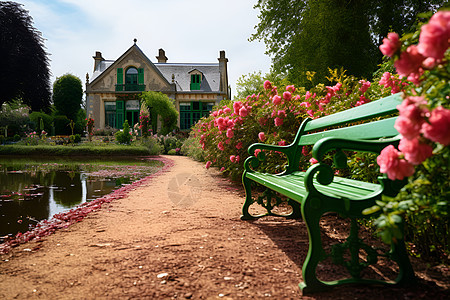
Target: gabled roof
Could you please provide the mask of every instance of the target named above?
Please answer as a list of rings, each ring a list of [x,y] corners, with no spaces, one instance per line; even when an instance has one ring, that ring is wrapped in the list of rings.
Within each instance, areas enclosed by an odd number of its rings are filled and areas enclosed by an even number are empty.
[[[135,43],[130,48],[115,61],[108,60],[104,60],[100,62],[93,74],[92,78],[93,78],[89,85],[95,84],[97,80],[101,78],[106,74],[109,69],[114,69],[116,65],[120,62],[133,51],[135,51],[142,56],[145,62],[166,82],[168,86],[171,83],[167,79],[145,54]]]

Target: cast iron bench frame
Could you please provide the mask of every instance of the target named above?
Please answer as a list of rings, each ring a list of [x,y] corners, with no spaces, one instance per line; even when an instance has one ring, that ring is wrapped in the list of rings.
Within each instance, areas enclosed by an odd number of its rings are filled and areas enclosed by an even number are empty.
[[[347,166],[347,158],[343,150],[379,153],[388,145],[398,145],[400,137],[394,126],[396,117],[391,117],[398,112],[396,108],[403,100],[399,93],[341,112],[312,120],[308,119],[303,121],[292,144],[285,146],[272,145],[257,143],[250,146],[248,151],[251,156],[244,163],[245,168],[242,179],[246,194],[246,198],[243,208],[242,220],[250,220],[270,215],[280,216],[273,212],[271,202],[275,192],[288,197],[288,204],[292,206],[292,213],[282,217],[297,218],[302,217],[307,227],[309,239],[309,250],[302,268],[303,281],[299,285],[304,293],[322,291],[327,288],[348,283],[367,284],[400,285],[415,282],[415,276],[403,240],[392,241],[389,253],[382,253],[363,242],[358,236],[358,226],[357,219],[374,217],[376,213],[364,216],[363,211],[375,205],[375,201],[380,200],[383,195],[394,197],[406,181],[391,181],[385,175],[379,178],[380,184],[376,184],[334,176],[334,169],[323,161],[324,155],[334,150],[334,167],[342,168]],[[347,242],[333,246],[331,255],[326,253],[322,245],[319,222],[322,215],[328,212],[333,212],[351,219],[350,233]],[[386,281],[361,278],[360,273],[363,269],[377,262],[379,256],[384,256],[396,262],[399,268],[398,276],[395,281]],[[334,263],[345,266],[352,277],[333,281],[321,281],[316,277],[317,264],[327,256],[331,256]],[[264,151],[281,151],[287,158],[287,165],[284,172],[277,174],[260,173],[255,170],[265,158]],[[255,182],[267,188],[262,197],[268,197],[265,206],[267,213],[260,215],[252,215],[249,211],[250,205],[254,203],[251,192],[251,182]],[[298,171],[302,150],[302,146],[313,145],[312,156],[320,162],[310,166],[306,172]],[[361,248],[367,253],[366,261],[361,261],[359,254]],[[351,255],[350,261],[346,261],[342,253],[348,250]],[[257,149],[262,150],[257,157],[253,156]],[[368,121],[361,125],[361,121]],[[388,117],[383,119],[378,117]]]

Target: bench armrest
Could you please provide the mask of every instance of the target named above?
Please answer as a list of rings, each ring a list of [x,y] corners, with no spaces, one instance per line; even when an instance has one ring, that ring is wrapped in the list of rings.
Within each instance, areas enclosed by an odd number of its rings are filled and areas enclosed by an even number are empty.
[[[278,151],[286,155],[289,164],[290,157],[295,153],[295,144],[292,144],[284,146],[275,145],[259,143],[254,143],[256,144],[252,144],[248,149],[248,153],[251,155],[245,160],[244,167],[246,171],[250,172],[252,171],[250,167],[250,165],[254,168],[258,167],[260,163],[260,161],[264,161],[266,159],[265,158],[255,157],[254,154],[255,150],[259,149],[260,150]]]

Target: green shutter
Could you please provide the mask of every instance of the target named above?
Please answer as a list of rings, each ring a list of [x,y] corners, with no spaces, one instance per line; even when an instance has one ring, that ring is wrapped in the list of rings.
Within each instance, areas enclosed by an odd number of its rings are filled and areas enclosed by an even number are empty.
[[[144,84],[144,70],[143,68],[139,68],[138,71],[138,84]]]
[[[123,84],[123,68],[118,68],[117,71],[117,84]]]
[[[124,101],[118,101],[120,100],[116,101],[116,126],[118,129],[122,129],[124,121],[124,114],[125,112]]]

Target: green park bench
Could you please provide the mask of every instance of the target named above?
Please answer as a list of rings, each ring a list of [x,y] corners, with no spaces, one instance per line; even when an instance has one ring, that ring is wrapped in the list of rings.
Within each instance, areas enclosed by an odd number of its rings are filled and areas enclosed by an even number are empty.
[[[376,216],[376,212],[366,216],[362,211],[376,205],[376,201],[381,199],[382,195],[395,196],[407,181],[391,181],[385,176],[379,178],[379,184],[372,183],[335,176],[333,168],[345,168],[347,164],[347,155],[342,151],[357,151],[379,153],[388,145],[398,146],[400,137],[394,126],[397,111],[396,106],[403,102],[400,93],[344,111],[312,120],[307,118],[301,125],[292,144],[285,146],[272,145],[257,143],[250,146],[248,151],[251,156],[244,163],[243,183],[246,193],[242,219],[249,220],[271,215],[280,216],[273,212],[271,202],[274,192],[286,196],[293,211],[286,217],[295,218],[302,217],[307,227],[309,239],[309,249],[302,268],[303,281],[299,285],[304,293],[322,291],[330,287],[348,283],[365,284],[400,285],[414,282],[415,278],[403,240],[397,240],[391,244],[391,249],[386,253],[379,253],[379,250],[365,244],[358,236],[358,226],[357,219],[364,219]],[[331,251],[327,254],[322,245],[319,222],[322,215],[331,211],[351,220],[350,233],[346,242],[332,246]],[[376,264],[380,255],[398,263],[398,276],[394,281],[362,278],[361,271],[370,265]],[[318,264],[327,257],[332,257],[333,262],[346,267],[351,277],[332,281],[322,281],[317,278],[316,271]],[[255,171],[265,157],[264,151],[279,151],[287,156],[287,165],[284,172],[277,174],[262,173]],[[267,198],[266,205],[267,213],[260,215],[252,215],[248,208],[256,201],[252,198],[251,187],[252,182],[265,186],[266,192],[262,195]],[[313,145],[312,156],[319,162],[309,167],[306,172],[299,171],[299,166],[302,155],[302,146]],[[334,154],[333,167],[323,162],[324,156],[330,152]],[[359,258],[360,250],[364,250],[368,254],[365,259]],[[261,150],[257,157],[253,156],[257,149]],[[350,253],[350,257],[344,257],[343,253]]]

